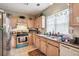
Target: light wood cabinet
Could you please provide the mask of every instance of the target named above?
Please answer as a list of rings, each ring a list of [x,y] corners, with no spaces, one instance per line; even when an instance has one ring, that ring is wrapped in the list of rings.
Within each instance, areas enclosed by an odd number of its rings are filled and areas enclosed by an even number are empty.
[[[47,40],[47,42],[54,46],[59,47],[59,42],[55,41],[54,40],[52,37],[53,40]]]
[[[36,35],[36,41],[34,42],[36,42],[35,46],[42,52],[46,55],[51,56],[58,56],[59,54],[59,43],[54,41],[52,41],[49,39],[47,39],[43,37]]]
[[[42,17],[38,17],[37,19],[36,17],[35,24],[35,28],[42,28]]]
[[[33,34],[33,43],[36,47],[36,39],[37,39],[35,34]]]
[[[11,19],[10,22],[12,23],[10,23],[12,28],[16,28],[18,20],[18,17],[14,16],[13,16],[9,19]]]
[[[77,3],[71,3],[69,4],[70,12],[70,26],[79,26],[79,12],[78,14],[79,10],[79,4]]]
[[[32,45],[33,43],[33,34],[31,33],[29,33],[28,39],[29,45]]]
[[[59,54],[59,49],[56,47],[50,44],[47,44],[47,55],[50,56],[58,56]]]
[[[31,19],[33,20],[27,19],[27,22],[28,28],[34,28],[34,21],[36,20]]]
[[[47,47],[47,43],[41,39],[40,43],[41,41],[40,45],[41,43],[40,51],[41,49],[41,53],[42,51],[44,54],[48,54],[46,52]]]
[[[60,44],[60,56],[79,56],[79,49],[74,48],[63,44]]]
[[[39,50],[40,48],[40,37],[36,36],[36,46]]]
[[[16,35],[13,35],[11,39],[11,46],[12,48],[16,48]]]
[[[36,45],[36,36],[34,32],[30,33],[29,34],[28,39],[29,45]]]

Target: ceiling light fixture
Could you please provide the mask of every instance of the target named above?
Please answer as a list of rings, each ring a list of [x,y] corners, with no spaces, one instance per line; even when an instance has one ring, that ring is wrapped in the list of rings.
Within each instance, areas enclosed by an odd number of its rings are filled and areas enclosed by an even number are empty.
[[[53,5],[53,3],[48,3],[51,5]]]
[[[37,2],[37,6],[40,6],[39,2],[38,4]]]
[[[29,5],[29,3],[24,3],[24,5]]]

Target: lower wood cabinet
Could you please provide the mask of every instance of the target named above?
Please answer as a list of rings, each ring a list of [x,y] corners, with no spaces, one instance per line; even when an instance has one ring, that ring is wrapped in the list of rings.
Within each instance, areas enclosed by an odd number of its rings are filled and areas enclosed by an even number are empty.
[[[60,44],[60,56],[79,56],[79,49],[72,47],[69,46],[64,44]]]
[[[40,39],[37,35],[36,37],[36,42],[35,40],[36,44],[36,46],[39,50],[40,48],[40,42],[41,44]]]
[[[53,40],[48,39],[37,35],[32,36],[34,37],[33,40],[33,42],[36,48],[37,48],[43,53],[48,56],[60,56],[58,55],[63,56],[79,56],[79,49],[75,48],[72,47],[64,44],[62,44]]]
[[[43,54],[48,54],[46,53],[47,45],[45,41],[41,40],[40,43],[41,41],[40,45],[41,44],[40,48],[41,52],[45,53]]]
[[[33,34],[33,45],[37,46],[36,45],[36,36],[37,35]]]
[[[32,45],[33,43],[33,35],[30,33],[29,32],[28,41],[29,45]]]
[[[59,49],[56,47],[50,44],[47,44],[47,55],[50,56],[58,56],[59,54]]]
[[[34,44],[36,48],[37,48],[43,53],[48,56],[58,56],[59,54],[59,45],[57,44],[60,44],[54,41],[52,42],[47,40],[50,40],[43,37],[37,35],[36,34],[35,39],[33,39]]]

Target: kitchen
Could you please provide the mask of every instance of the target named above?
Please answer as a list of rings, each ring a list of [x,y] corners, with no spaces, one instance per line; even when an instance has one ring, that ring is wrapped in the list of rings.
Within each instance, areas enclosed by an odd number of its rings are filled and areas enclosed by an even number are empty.
[[[7,35],[10,36],[10,40],[8,41],[9,43],[8,42],[9,48],[8,54],[9,52],[8,56],[21,56],[19,55],[24,56],[79,56],[79,30],[78,32],[79,28],[79,14],[78,12],[79,8],[79,4],[77,3],[51,3],[53,4],[47,3],[25,3],[23,4],[19,3],[21,4],[16,3],[12,4],[2,3],[4,4],[0,4],[0,8],[5,11],[7,17],[6,17],[10,23],[4,24],[9,26],[5,26],[7,27],[9,32],[11,32]]]

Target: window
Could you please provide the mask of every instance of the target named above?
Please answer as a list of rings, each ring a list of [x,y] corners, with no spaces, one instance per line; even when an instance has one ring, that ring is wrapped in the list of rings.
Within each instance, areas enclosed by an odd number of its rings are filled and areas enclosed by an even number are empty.
[[[45,19],[47,19],[46,22],[46,24],[47,32],[51,32],[55,31],[55,16],[53,15],[51,16],[49,16]]]
[[[47,28],[46,26],[47,32],[52,32],[53,31],[57,33],[58,32],[65,34],[69,33],[68,32],[69,26],[69,9],[65,9],[65,10],[58,12],[57,13],[47,17],[46,19],[47,21],[46,20]]]

